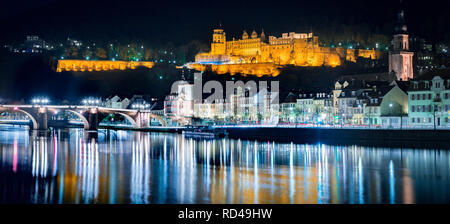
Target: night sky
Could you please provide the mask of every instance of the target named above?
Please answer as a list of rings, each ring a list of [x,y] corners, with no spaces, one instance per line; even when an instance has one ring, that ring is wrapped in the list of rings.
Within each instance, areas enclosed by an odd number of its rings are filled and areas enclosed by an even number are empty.
[[[279,35],[283,32],[307,32],[332,26],[336,24],[345,24],[368,29],[372,32],[390,35],[395,21],[398,9],[399,1],[393,0],[361,1],[350,0],[334,1],[319,0],[309,1],[251,1],[247,0],[233,1],[175,1],[101,0],[97,1],[89,0],[66,1],[46,0],[35,1],[29,0],[5,1],[0,9],[0,24],[9,32],[4,32],[0,41],[8,43],[13,41],[22,42],[25,34],[36,34],[48,40],[64,39],[69,36],[83,40],[102,41],[112,40],[127,41],[141,41],[150,42],[156,45],[171,42],[176,45],[184,44],[194,39],[206,42],[210,41],[212,29],[222,23],[229,37],[241,37],[243,28],[249,32],[255,29],[259,33],[263,27],[267,35]],[[450,19],[448,11],[450,7],[450,1],[444,0],[410,1],[404,0],[405,15],[410,33],[427,39],[432,42],[444,41],[449,42]]]

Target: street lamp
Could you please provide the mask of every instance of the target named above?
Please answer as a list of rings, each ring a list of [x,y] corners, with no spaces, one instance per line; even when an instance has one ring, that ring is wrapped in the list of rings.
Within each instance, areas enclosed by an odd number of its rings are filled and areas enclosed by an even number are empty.
[[[91,97],[87,97],[89,98],[86,98],[82,100],[82,104],[86,106],[99,106],[101,102],[99,98]]]
[[[357,111],[361,114],[363,114],[362,105],[360,104],[358,106],[358,110],[360,111]],[[362,119],[361,118],[364,116],[358,116],[359,121],[358,119],[358,125],[360,125],[364,122],[360,120]]]
[[[390,114],[389,121],[389,125],[392,129],[392,109],[393,105],[391,102],[389,105],[389,110],[390,108],[389,113]]]
[[[31,100],[32,104],[39,105],[44,105],[49,103],[50,102],[48,98],[37,97],[35,98],[34,98]]]
[[[139,109],[137,110],[142,109],[148,109],[150,108],[150,104],[149,104],[144,101],[145,102],[140,103],[136,103],[132,104],[131,108],[132,107],[134,109]]]

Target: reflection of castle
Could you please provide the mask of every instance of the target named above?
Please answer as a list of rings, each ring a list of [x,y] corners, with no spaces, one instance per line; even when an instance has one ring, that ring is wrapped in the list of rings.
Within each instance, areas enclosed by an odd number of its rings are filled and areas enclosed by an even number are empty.
[[[223,65],[231,70],[230,64],[240,64],[248,70],[249,65],[243,64],[263,64],[284,65],[307,66],[328,66],[333,67],[340,66],[345,61],[349,61],[356,62],[356,58],[361,57],[371,59],[379,59],[382,53],[374,50],[353,49],[333,48],[319,46],[318,37],[310,33],[297,33],[293,32],[287,33],[283,33],[281,37],[269,36],[267,39],[264,30],[259,36],[254,30],[250,37],[245,30],[242,36],[242,39],[238,40],[234,39],[229,41],[226,40],[226,34],[223,29],[215,29],[213,33],[213,40],[211,44],[211,52],[207,53],[200,53],[196,55],[195,62],[192,67],[201,69],[203,64],[219,65]],[[220,74],[222,68],[218,68]],[[259,69],[261,73],[264,69]],[[232,73],[234,71],[225,71]],[[246,71],[251,73],[253,71]]]

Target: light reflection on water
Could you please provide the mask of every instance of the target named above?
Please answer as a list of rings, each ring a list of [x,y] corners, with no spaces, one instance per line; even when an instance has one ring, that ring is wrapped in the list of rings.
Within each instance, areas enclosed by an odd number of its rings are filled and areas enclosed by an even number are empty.
[[[122,131],[110,131],[108,137],[103,129],[98,138],[88,138],[82,130],[74,129],[67,131],[57,130],[44,137],[24,129],[2,128],[0,132],[0,203],[7,203],[450,203],[450,182],[449,178],[450,152],[445,150],[396,149],[355,146],[333,146],[321,144],[309,145],[301,144],[248,141],[228,139],[219,139],[211,141],[187,139],[178,134]]]

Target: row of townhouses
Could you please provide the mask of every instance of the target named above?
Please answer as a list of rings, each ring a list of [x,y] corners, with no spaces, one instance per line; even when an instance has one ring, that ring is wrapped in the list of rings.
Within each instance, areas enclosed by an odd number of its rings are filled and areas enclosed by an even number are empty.
[[[305,92],[296,94],[290,93],[286,99],[281,102],[281,123],[291,123],[310,124],[368,126],[400,127],[450,127],[449,117],[450,113],[450,80],[444,75],[439,76],[426,76],[408,81],[394,81],[390,83],[384,82],[366,82],[346,81],[336,82],[333,91],[326,93],[317,93]]]
[[[420,78],[407,81],[375,81],[367,82],[355,80],[337,81],[331,91],[314,92],[298,91],[292,91],[285,93],[280,103],[274,103],[273,99],[278,93],[267,91],[250,96],[248,89],[236,88],[230,98],[210,102],[206,99],[194,100],[194,89],[193,84],[186,83],[179,85],[177,93],[166,96],[164,103],[164,115],[174,117],[186,125],[197,119],[205,121],[232,123],[317,125],[348,126],[362,126],[404,128],[425,127],[450,127],[449,117],[450,103],[450,78],[445,75],[425,75]]]
[[[225,99],[221,99],[209,100],[207,95],[201,97],[203,99],[194,99],[194,85],[186,82],[178,85],[178,90],[174,93],[167,95],[164,101],[164,115],[172,117],[178,124],[190,124],[199,119],[205,121],[210,121],[216,123],[265,123],[269,124],[278,123],[279,111],[279,102],[274,103],[274,94],[268,91],[264,91],[251,95],[249,89],[239,87],[233,90],[235,92]]]

